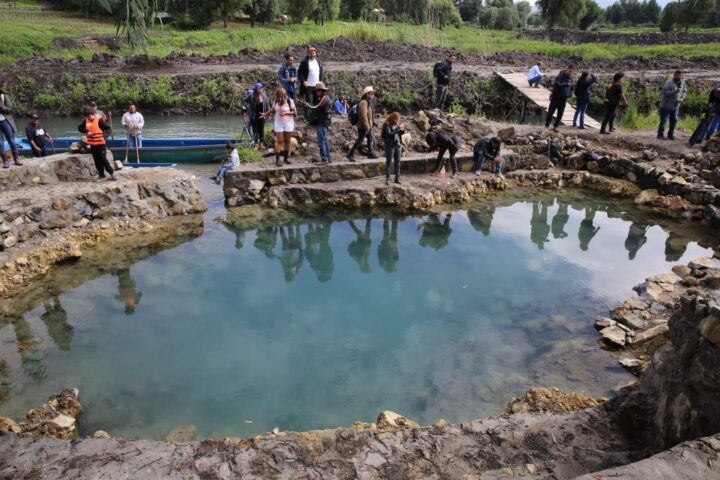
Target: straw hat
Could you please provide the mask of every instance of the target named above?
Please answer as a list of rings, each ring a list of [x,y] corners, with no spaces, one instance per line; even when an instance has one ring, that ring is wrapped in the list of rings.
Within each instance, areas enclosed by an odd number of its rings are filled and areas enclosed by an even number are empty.
[[[318,82],[315,87],[316,92],[317,90],[328,91],[328,90],[323,82]]]
[[[366,86],[362,92],[362,96],[364,96],[369,93],[374,93],[375,91],[372,86],[368,86],[367,88]]]

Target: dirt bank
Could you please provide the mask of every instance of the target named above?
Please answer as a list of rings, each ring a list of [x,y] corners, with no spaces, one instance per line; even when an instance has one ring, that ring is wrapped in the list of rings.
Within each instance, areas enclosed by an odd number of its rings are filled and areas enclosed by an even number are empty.
[[[525,30],[517,37],[541,40],[548,40],[566,45],[576,45],[586,43],[604,43],[634,45],[638,46],[643,45],[697,44],[714,43],[720,42],[720,32],[684,32],[680,31],[666,32],[646,32],[630,33],[595,31],[586,31],[566,29],[553,29],[551,30]]]

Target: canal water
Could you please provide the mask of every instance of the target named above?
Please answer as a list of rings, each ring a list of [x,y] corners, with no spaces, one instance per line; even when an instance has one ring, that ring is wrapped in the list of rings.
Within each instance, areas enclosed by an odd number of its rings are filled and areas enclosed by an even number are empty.
[[[104,253],[83,256],[78,264],[56,269],[60,292],[27,302],[28,307],[0,326],[0,415],[22,418],[27,410],[66,386],[79,387],[85,411],[80,424],[83,435],[101,428],[117,436],[162,438],[176,425],[195,424],[203,437],[248,436],[273,430],[302,430],[351,425],[355,420],[372,421],[380,410],[391,409],[425,424],[443,418],[453,422],[497,414],[510,398],[533,386],[556,387],[597,396],[610,395],[633,378],[617,366],[615,358],[598,347],[592,320],[632,295],[631,288],[648,276],[669,271],[672,265],[711,253],[687,228],[662,222],[635,209],[632,204],[570,191],[557,194],[530,190],[495,197],[456,209],[411,216],[388,212],[371,215],[320,212],[305,215],[237,210],[225,213],[217,190],[199,231],[158,248],[116,247]],[[210,172],[193,167],[200,178]],[[203,189],[216,188],[203,179]]]

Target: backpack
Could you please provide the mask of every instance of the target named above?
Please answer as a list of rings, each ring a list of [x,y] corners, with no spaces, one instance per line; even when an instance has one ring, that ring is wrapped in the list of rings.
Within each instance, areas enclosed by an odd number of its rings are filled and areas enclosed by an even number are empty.
[[[359,116],[358,105],[360,104],[355,104],[355,105],[351,107],[348,113],[348,117],[350,124],[354,126],[358,124],[359,120]]]

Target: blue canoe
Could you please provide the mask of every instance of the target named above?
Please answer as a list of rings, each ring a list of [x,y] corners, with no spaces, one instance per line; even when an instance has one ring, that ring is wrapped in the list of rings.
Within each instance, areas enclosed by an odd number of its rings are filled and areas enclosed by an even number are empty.
[[[170,138],[166,139],[143,139],[143,146],[140,150],[140,163],[199,163],[218,162],[226,156],[225,144],[229,142],[233,144],[239,143],[235,139],[217,138]],[[126,138],[117,138],[113,141],[108,139],[108,146],[116,160],[125,160],[125,154]],[[55,153],[69,152],[71,143],[79,142],[79,138],[54,138]],[[30,144],[26,138],[15,138],[22,155],[27,156],[32,156]],[[129,148],[127,162],[137,163],[135,148]],[[5,141],[5,149],[9,148]],[[48,150],[51,151],[50,144]]]

